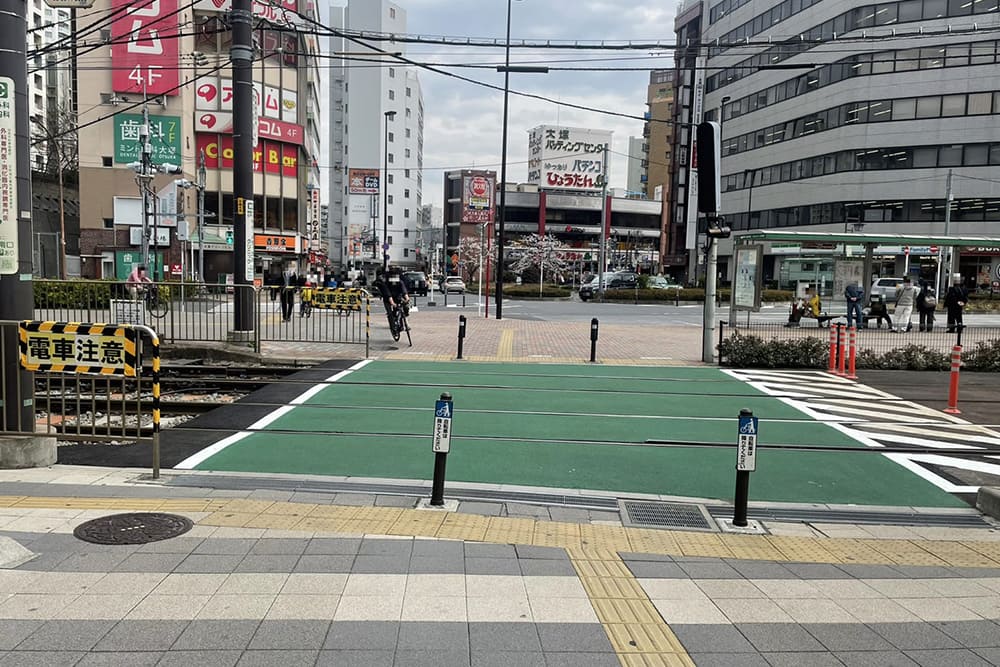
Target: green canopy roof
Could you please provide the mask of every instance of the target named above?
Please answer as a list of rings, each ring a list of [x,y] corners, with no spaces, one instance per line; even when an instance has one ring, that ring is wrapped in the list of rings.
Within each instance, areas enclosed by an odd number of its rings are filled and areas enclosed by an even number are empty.
[[[757,230],[743,233],[733,232],[737,242],[767,241],[845,243],[849,244],[904,245],[969,246],[990,247],[1000,247],[1000,237],[968,237],[902,234],[882,234],[827,232],[812,232],[769,230]]]

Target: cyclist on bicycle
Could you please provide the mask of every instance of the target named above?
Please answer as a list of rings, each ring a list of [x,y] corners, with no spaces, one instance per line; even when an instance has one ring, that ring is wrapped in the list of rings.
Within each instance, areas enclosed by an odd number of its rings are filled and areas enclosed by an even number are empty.
[[[146,275],[146,265],[137,265],[126,279],[126,287],[132,299],[134,300],[138,299],[140,293],[145,291],[145,285],[154,282]]]
[[[391,316],[396,307],[402,307],[404,315],[408,312],[409,296],[405,283],[402,279],[399,267],[389,267],[388,273],[380,271],[375,284],[383,301],[387,314]]]

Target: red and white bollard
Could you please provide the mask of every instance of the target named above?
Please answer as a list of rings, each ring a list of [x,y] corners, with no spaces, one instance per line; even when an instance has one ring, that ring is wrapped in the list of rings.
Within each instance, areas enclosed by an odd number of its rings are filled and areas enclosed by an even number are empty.
[[[857,331],[857,328],[852,325],[849,329],[849,334],[848,371],[845,377],[849,379],[857,379],[856,372],[855,374],[856,366]]]
[[[830,325],[829,328],[830,332],[829,349],[829,357],[828,372],[836,374],[837,356],[838,325]]]
[[[838,369],[836,372],[837,375],[842,377],[846,376],[846,348],[847,342],[846,329],[846,325],[838,325]]]
[[[962,414],[957,405],[958,397],[959,375],[961,366],[962,345],[954,345],[951,356],[951,370],[948,405],[944,412],[950,414]]]

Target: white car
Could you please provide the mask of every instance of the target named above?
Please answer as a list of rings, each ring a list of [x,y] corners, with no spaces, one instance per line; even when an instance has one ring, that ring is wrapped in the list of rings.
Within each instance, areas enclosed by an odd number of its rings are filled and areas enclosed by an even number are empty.
[[[447,293],[464,293],[466,290],[466,286],[462,278],[458,276],[447,276],[441,286],[441,290]]]
[[[884,278],[878,278],[872,285],[868,295],[866,295],[865,301],[867,302],[871,296],[880,295],[885,302],[895,302],[897,298],[899,286],[903,284],[903,278],[886,277]]]

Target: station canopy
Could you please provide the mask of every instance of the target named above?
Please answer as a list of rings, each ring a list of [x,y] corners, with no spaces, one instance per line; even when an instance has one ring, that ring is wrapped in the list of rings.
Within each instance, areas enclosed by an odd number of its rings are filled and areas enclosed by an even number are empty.
[[[758,242],[796,242],[803,243],[864,244],[910,246],[991,247],[1000,247],[1000,237],[969,237],[903,234],[886,234],[831,232],[816,232],[765,230],[758,230],[742,233],[734,232],[737,243]]]

